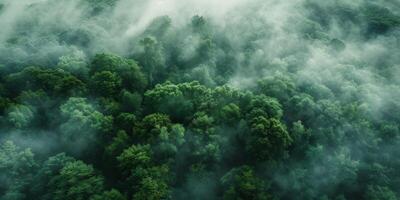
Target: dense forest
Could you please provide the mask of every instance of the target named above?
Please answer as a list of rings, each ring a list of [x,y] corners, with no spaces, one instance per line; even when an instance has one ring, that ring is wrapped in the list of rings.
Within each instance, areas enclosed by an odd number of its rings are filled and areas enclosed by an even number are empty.
[[[310,0],[281,1],[277,0],[229,0],[223,1],[165,0],[0,0],[0,200],[287,200],[291,199],[306,200],[396,200],[400,197],[400,0],[332,0],[328,1]]]

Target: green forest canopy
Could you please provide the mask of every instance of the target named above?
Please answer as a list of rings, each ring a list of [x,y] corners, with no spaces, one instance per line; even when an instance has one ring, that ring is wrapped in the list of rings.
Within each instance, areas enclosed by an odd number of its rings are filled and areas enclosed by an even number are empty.
[[[213,17],[194,15],[183,25],[174,24],[174,17],[164,16],[154,18],[139,35],[111,40],[110,36],[130,25],[115,13],[123,13],[121,0],[98,0],[48,1],[21,4],[24,13],[13,21],[7,18],[10,10],[19,6],[10,1],[0,4],[0,25],[10,25],[0,36],[0,200],[131,200],[204,199],[245,200],[293,199],[341,199],[394,200],[400,198],[400,101],[400,69],[400,8],[396,1],[346,3],[341,1],[322,3],[311,0],[304,0],[294,7],[302,10],[301,17],[288,15],[288,23],[264,18],[268,9],[261,2],[248,4],[236,18],[223,26]],[[69,8],[80,8],[78,18],[68,19],[56,13],[42,13],[44,9],[64,7],[70,14],[78,11]],[[57,24],[49,15],[60,20]],[[278,4],[288,9],[286,3]]]

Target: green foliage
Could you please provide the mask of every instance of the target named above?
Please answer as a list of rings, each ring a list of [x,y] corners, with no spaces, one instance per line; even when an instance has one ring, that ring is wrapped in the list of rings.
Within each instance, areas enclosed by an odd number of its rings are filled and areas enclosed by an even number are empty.
[[[89,127],[99,131],[105,132],[109,130],[112,120],[110,116],[105,116],[101,113],[95,110],[93,106],[89,104],[85,98],[79,98],[71,97],[67,102],[60,107],[61,113],[68,119],[68,123],[73,123],[74,125],[78,125],[81,127],[74,127],[74,129],[84,127]]]
[[[164,67],[165,60],[162,54],[162,48],[155,38],[151,37],[146,37],[139,42],[143,46],[144,50],[143,54],[140,56],[141,64],[143,65],[149,76],[148,79],[151,85],[155,82],[160,82],[159,78],[162,78],[164,72],[165,66]],[[157,78],[156,80],[154,79]]]
[[[87,102],[87,99],[83,98],[71,97],[64,104],[60,106],[61,113],[65,120],[63,124],[60,125],[62,135],[61,140],[66,144],[72,142],[77,145],[71,150],[77,152],[81,151],[91,145],[91,146],[99,144],[104,139],[107,137],[107,133],[112,129],[112,124],[113,120],[112,116],[106,116],[101,113],[95,109],[92,105]]]
[[[153,179],[149,177],[142,180],[141,181],[139,186],[137,186],[141,189],[136,193],[134,194],[132,198],[134,199],[143,200],[152,200],[165,199],[169,199],[169,193],[167,184],[163,182],[161,182],[157,180],[153,180]]]
[[[193,120],[191,124],[192,127],[195,132],[200,134],[209,135],[214,134],[214,119],[203,112],[199,112],[195,114]]]
[[[132,188],[135,193],[133,194],[132,198],[135,199],[153,199],[151,200],[160,199],[170,199],[170,192],[168,185],[168,180],[167,176],[169,172],[169,168],[164,165],[160,166],[156,166],[147,168],[139,167],[132,171],[132,176],[131,174],[130,180],[134,183]]]
[[[61,56],[57,65],[57,67],[69,72],[82,80],[87,78],[89,72],[89,68],[87,66],[86,59],[84,54],[81,50],[71,55]]]
[[[34,156],[30,149],[26,149],[21,151],[20,150],[12,141],[7,141],[3,143],[2,143],[0,147],[0,159],[1,163],[0,168],[2,171],[2,173],[8,173],[18,177],[19,176],[23,174],[26,174],[31,172],[32,168],[36,167],[36,164],[33,157]]]
[[[6,98],[0,97],[0,113],[3,114],[4,114],[5,110],[12,104],[10,99]]]
[[[15,105],[9,109],[7,116],[8,120],[14,127],[19,128],[23,128],[29,126],[30,122],[33,120],[34,116],[34,112],[28,106],[22,105]]]
[[[145,167],[150,165],[151,161],[151,155],[152,153],[149,145],[132,145],[132,146],[124,150],[117,158],[118,162],[119,162],[119,166],[125,173],[126,174],[130,174],[131,172],[130,170],[140,167]]]
[[[175,85],[169,82],[160,85],[156,85],[154,89],[150,90],[145,93],[145,101],[149,106],[153,112],[158,112],[167,114],[174,118],[180,119],[184,119],[190,115],[193,111],[194,107],[193,102],[185,98],[184,94],[181,90],[178,85]]]
[[[398,16],[394,14],[388,9],[387,8],[375,5],[369,5],[364,8],[363,13],[366,19],[368,26],[368,32],[372,34],[381,34],[393,29],[394,28],[400,26],[400,16]]]
[[[263,95],[257,96],[256,96],[250,100],[247,111],[248,118],[250,119],[254,117],[262,116],[268,118],[274,118],[279,119],[282,117],[283,113],[281,104],[275,99]]]
[[[92,89],[94,94],[99,94],[103,96],[112,96],[116,95],[119,91],[120,90],[122,81],[120,77],[115,73],[108,71],[102,71],[100,72],[96,72],[91,78],[92,81],[91,86]]]
[[[146,117],[142,119],[140,136],[145,140],[152,141],[158,137],[165,129],[169,129],[171,125],[171,122],[168,116],[163,114],[156,113],[146,116]]]
[[[292,124],[292,127],[289,134],[293,141],[292,146],[293,147],[291,150],[294,155],[293,156],[293,157],[298,158],[302,158],[304,154],[303,154],[307,149],[309,147],[310,143],[311,134],[309,130],[306,129],[301,121],[297,121]]]
[[[122,109],[127,112],[133,112],[137,113],[141,111],[142,97],[139,93],[132,93],[128,91],[124,90],[123,90],[121,94],[121,97]]]
[[[185,129],[182,125],[178,124],[174,124],[168,129],[165,128],[161,130],[161,132],[159,136],[158,141],[159,144],[155,147],[154,146],[155,155],[156,159],[162,160],[174,158],[179,152],[179,147],[180,147],[184,144],[185,140],[184,135],[185,137]]]
[[[235,168],[230,171],[221,178],[221,184],[223,185],[224,191],[223,195],[223,199],[228,200],[234,199],[238,200],[242,199],[263,200],[272,199],[266,191],[267,187],[266,183],[259,179],[257,177],[251,167],[247,166],[243,166],[238,168]]]
[[[26,192],[29,185],[31,183],[34,171],[37,166],[37,164],[34,159],[34,155],[30,149],[21,150],[11,141],[6,141],[0,144],[0,174],[1,178],[0,189],[0,199],[22,199],[26,198],[27,193]]]
[[[52,199],[51,194],[49,194],[47,190],[49,185],[48,185],[51,179],[55,176],[59,174],[60,170],[64,168],[67,164],[75,161],[75,159],[66,155],[65,153],[62,153],[48,158],[42,165],[39,169],[36,174],[33,178],[33,182],[35,183],[31,189],[30,187],[30,192],[32,196],[32,197],[37,198],[44,199],[42,200]]]
[[[123,150],[129,147],[129,143],[130,139],[128,135],[127,135],[125,131],[119,131],[116,136],[112,139],[112,141],[105,149],[105,154],[114,158],[115,157],[121,154]]]
[[[44,106],[44,104],[48,102],[49,98],[47,94],[42,90],[34,91],[29,90],[27,91],[22,91],[20,94],[16,99],[17,101],[28,105],[34,107],[39,107]]]
[[[83,1],[88,3],[92,10],[93,14],[100,14],[102,12],[106,10],[108,10],[114,6],[119,1],[117,0],[83,0]]]
[[[181,7],[184,16],[187,7],[193,10],[204,11],[210,14],[184,19],[179,12],[171,18],[167,16],[153,18],[154,5],[163,7],[162,12],[171,13],[171,2],[100,0],[27,1],[20,3],[10,0],[0,4],[0,23],[4,28],[0,34],[0,200],[65,200],[128,200],[209,199],[213,200],[290,199],[308,200],[313,199],[398,199],[400,179],[399,173],[400,117],[398,68],[399,64],[399,33],[400,21],[397,0],[388,0],[371,3],[366,0],[350,1],[326,1],[310,0],[291,2],[267,2],[263,7],[259,2],[245,3],[241,2],[195,3]],[[209,5],[224,7],[219,14],[201,7]]]
[[[162,38],[168,31],[171,27],[172,20],[171,19],[169,16],[162,16],[154,19],[151,24],[147,27],[145,34],[154,36],[156,38]]]
[[[344,42],[338,39],[335,38],[330,41],[330,46],[334,49],[338,51],[340,51],[344,50],[346,46]]]
[[[108,71],[114,73],[119,76],[122,80],[122,87],[128,90],[138,91],[142,91],[146,87],[147,83],[144,75],[141,71],[141,68],[137,65],[135,61],[123,58],[118,56],[107,54],[97,54],[91,63],[90,74],[93,75],[97,72]]]
[[[248,149],[251,156],[259,160],[269,160],[273,158],[278,159],[285,155],[287,147],[292,143],[292,139],[288,133],[285,126],[278,120],[273,118],[269,119],[262,116],[252,119],[251,124],[251,132],[248,139],[247,149]]]
[[[27,67],[22,71],[17,73],[11,74],[7,77],[7,86],[11,91],[18,92],[29,89],[33,90],[42,89],[51,93],[51,94],[63,96],[74,95],[84,93],[85,88],[85,84],[80,80],[75,77],[69,73],[61,69],[44,69],[36,67]]]
[[[102,194],[97,194],[90,198],[90,200],[127,200],[127,198],[117,190],[113,189],[112,190],[103,192]]]
[[[368,186],[366,194],[365,199],[370,200],[394,200],[398,199],[395,193],[387,187],[378,186],[374,185],[370,186]]]
[[[198,33],[203,35],[208,34],[210,30],[209,29],[207,20],[202,16],[196,15],[192,17],[191,22],[191,27],[195,33]]]
[[[221,120],[228,123],[228,124],[232,124],[236,122],[239,118],[240,120],[241,114],[240,107],[233,103],[229,103],[231,104],[226,105],[223,107],[222,107],[220,115]]]
[[[274,97],[280,100],[281,101],[286,101],[294,94],[295,90],[295,85],[290,77],[287,77],[282,75],[278,75],[278,76],[269,77],[264,79],[261,81],[259,81],[259,87],[262,93],[268,96]]]
[[[292,96],[289,100],[289,102],[291,110],[289,111],[294,120],[299,120],[303,121],[307,123],[311,120],[313,116],[315,116],[318,111],[318,110],[317,106],[312,97],[312,96],[305,94],[297,94],[299,95]]]
[[[54,176],[50,181],[50,190],[52,199],[57,200],[66,200],[64,199],[73,200],[82,200],[89,199],[95,195],[101,193],[104,186],[103,181],[103,177],[96,174],[92,166],[86,164],[81,161],[75,161],[66,164],[60,171],[58,175]]]
[[[120,113],[117,117],[115,121],[115,122],[118,126],[119,127],[127,132],[132,132],[133,128],[133,126],[137,123],[137,119],[135,115],[130,113]]]

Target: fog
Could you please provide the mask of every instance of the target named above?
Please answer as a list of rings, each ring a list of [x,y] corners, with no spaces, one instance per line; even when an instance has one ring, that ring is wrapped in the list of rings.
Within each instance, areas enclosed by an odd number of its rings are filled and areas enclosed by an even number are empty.
[[[197,81],[210,88],[225,85],[241,91],[248,91],[269,96],[279,101],[283,108],[285,128],[292,131],[295,121],[302,121],[305,131],[310,131],[310,146],[294,159],[277,165],[266,162],[256,163],[254,169],[263,169],[259,176],[264,180],[273,182],[271,187],[280,199],[297,199],[290,192],[305,192],[297,197],[303,199],[329,198],[339,199],[343,196],[335,194],[349,182],[357,180],[357,174],[379,160],[379,154],[385,154],[388,160],[394,159],[400,150],[395,144],[399,144],[398,128],[400,105],[400,2],[396,0],[384,0],[374,1],[364,0],[344,1],[292,0],[288,1],[270,0],[108,0],[1,0],[0,5],[0,65],[3,71],[12,71],[30,66],[36,66],[52,69],[60,67],[73,74],[88,73],[91,61],[98,53],[108,53],[136,60],[139,66],[146,72],[154,70],[155,77],[149,76],[149,91],[154,85],[169,81],[177,83]],[[174,188],[174,197],[181,199],[196,196],[200,199],[213,199],[218,192],[214,191],[218,181],[213,178],[214,171],[197,180],[195,175],[188,175],[184,184]],[[42,137],[26,137],[22,134],[12,134],[8,131],[11,139],[25,147],[30,147],[43,154],[57,148],[52,145],[47,150],[37,147],[47,143]],[[152,38],[154,43],[155,69],[151,69],[145,57],[146,47],[143,43],[144,38]],[[382,134],[387,124],[393,125],[394,143],[384,141]],[[84,151],[91,141],[78,141],[80,153]],[[224,134],[220,136],[226,140],[234,138],[236,133]],[[229,132],[236,132],[221,125],[219,129]],[[355,197],[365,197],[357,192],[349,193]],[[387,184],[398,196],[400,191]],[[398,170],[397,165],[393,164],[391,169]],[[99,102],[89,101],[92,106]],[[57,141],[51,137],[48,142]],[[94,106],[88,112],[98,108]],[[60,99],[52,99],[55,103]]]

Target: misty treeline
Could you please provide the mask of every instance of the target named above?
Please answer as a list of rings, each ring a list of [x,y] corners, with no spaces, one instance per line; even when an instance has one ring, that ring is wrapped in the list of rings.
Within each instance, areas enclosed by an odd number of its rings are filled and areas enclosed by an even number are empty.
[[[247,200],[289,199],[343,200],[347,199],[396,200],[400,194],[400,4],[398,0],[369,1],[365,0],[343,1],[296,0],[286,2],[270,0],[256,1],[232,0],[221,3],[189,1],[75,0],[1,0],[0,8],[0,200],[133,200],[202,199]]]

